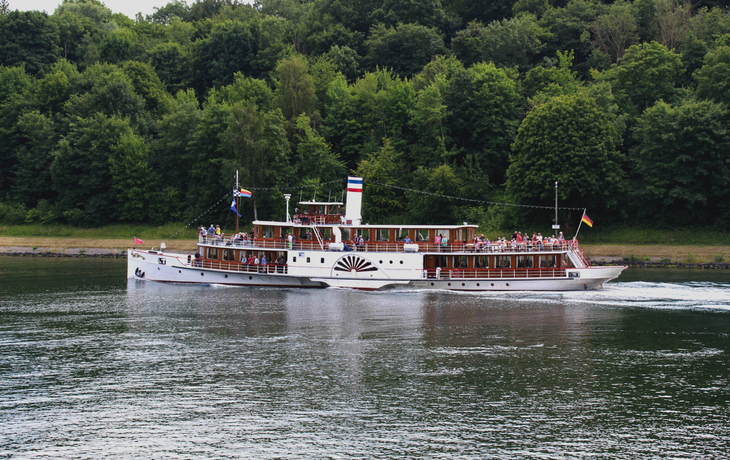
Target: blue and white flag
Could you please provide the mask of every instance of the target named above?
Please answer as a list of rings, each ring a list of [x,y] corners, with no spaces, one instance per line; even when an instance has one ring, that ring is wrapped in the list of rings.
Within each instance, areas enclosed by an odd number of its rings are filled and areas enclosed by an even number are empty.
[[[235,198],[232,200],[231,209],[231,210],[237,214],[239,218],[241,216],[236,209],[236,205]]]

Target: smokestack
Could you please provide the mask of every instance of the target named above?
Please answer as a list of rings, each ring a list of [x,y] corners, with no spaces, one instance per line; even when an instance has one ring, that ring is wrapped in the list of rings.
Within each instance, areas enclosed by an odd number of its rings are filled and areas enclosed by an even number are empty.
[[[348,177],[346,208],[345,218],[347,223],[353,225],[360,225],[362,219],[361,215],[362,201],[362,177]]]

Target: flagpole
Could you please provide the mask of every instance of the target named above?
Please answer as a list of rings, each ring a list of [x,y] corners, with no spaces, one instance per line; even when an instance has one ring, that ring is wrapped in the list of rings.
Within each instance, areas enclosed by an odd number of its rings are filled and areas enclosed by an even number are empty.
[[[239,214],[237,210],[236,215],[236,219],[235,230],[236,236],[239,232]],[[239,188],[239,173],[237,169],[236,171],[236,190],[240,189]],[[234,198],[236,202],[236,210],[240,209],[240,204],[238,198],[234,193]]]
[[[583,221],[583,217],[585,217],[586,209],[585,207],[583,213],[583,214],[579,223],[579,226],[574,237],[574,239],[577,239],[577,236],[579,232]]]

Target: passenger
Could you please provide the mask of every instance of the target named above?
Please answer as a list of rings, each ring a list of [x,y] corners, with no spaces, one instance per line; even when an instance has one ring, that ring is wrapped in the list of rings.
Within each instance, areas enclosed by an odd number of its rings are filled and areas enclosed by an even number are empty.
[[[215,230],[215,235],[217,236],[221,236],[221,230],[219,225],[216,225]]]
[[[406,236],[405,240],[405,244],[411,244],[412,242],[411,238],[409,237],[411,236]]]
[[[290,233],[288,233],[287,236],[288,246],[290,250],[293,249],[293,235]]]
[[[517,243],[522,243],[523,239],[521,233],[522,232],[517,232],[517,235],[515,239],[516,239]],[[527,236],[526,234],[525,236]]]
[[[363,251],[364,249],[364,239],[361,233],[358,240],[358,249],[359,251]]]
[[[435,239],[435,243],[437,247],[437,251],[439,251],[440,253],[441,247],[442,234],[438,234]]]
[[[209,237],[211,237],[215,235],[215,230],[216,232],[215,226],[212,224],[211,224],[207,232]]]
[[[201,254],[198,252],[200,251],[196,251],[195,256],[195,263],[196,267],[200,267],[201,265]]]

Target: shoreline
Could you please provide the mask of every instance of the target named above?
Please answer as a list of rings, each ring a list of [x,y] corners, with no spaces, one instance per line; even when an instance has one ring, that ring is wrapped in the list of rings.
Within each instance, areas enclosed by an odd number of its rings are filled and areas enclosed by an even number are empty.
[[[720,246],[683,246],[635,245],[585,245],[584,249],[592,265],[597,266],[623,265],[642,268],[683,268],[706,269],[730,269],[730,254],[730,247]],[[94,247],[84,246],[89,240],[65,238],[37,238],[37,246],[30,247],[21,244],[28,242],[28,238],[18,238],[0,237],[0,256],[20,257],[79,258],[126,258],[126,248],[131,247],[128,240],[94,240]],[[196,248],[196,241],[173,240],[165,250],[193,254]],[[712,262],[714,255],[721,255],[721,261],[716,256]]]

